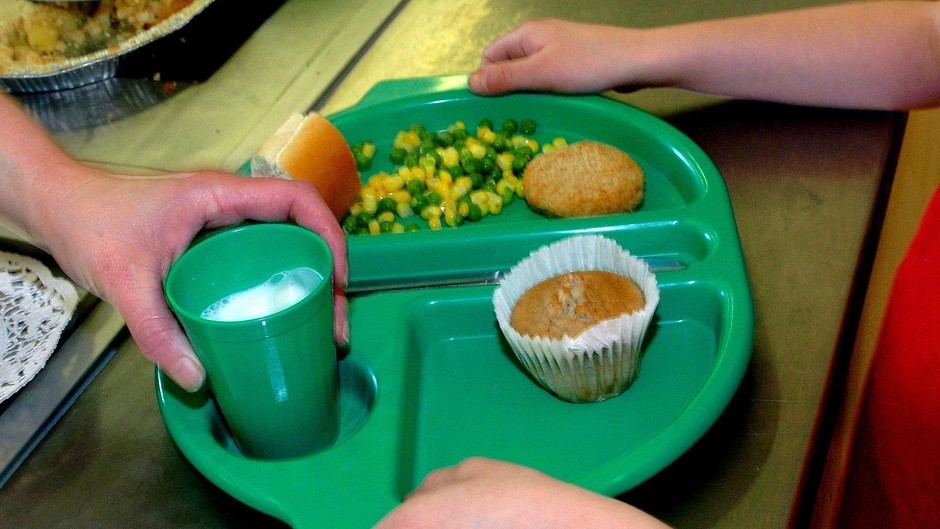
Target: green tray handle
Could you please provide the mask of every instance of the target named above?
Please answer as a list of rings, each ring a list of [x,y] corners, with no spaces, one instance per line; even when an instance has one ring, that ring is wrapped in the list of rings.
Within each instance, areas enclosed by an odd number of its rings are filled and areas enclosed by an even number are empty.
[[[457,74],[453,75],[389,80],[378,82],[367,92],[356,106],[376,104],[418,94],[430,94],[469,88],[467,82],[468,78],[467,74]]]

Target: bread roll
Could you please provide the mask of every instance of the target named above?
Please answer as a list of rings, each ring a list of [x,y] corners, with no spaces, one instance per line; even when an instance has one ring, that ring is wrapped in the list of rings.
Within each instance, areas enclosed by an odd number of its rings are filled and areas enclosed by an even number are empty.
[[[315,186],[336,218],[340,221],[355,202],[361,189],[361,183],[354,156],[342,133],[324,117],[312,111],[306,115],[294,114],[261,146],[251,161],[251,176],[269,176],[307,181]]]

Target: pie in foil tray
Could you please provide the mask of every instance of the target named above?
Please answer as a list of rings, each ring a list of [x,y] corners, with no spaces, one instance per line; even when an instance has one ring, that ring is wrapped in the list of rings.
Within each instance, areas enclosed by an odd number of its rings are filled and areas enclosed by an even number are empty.
[[[91,26],[88,21],[101,16],[84,14],[76,15],[77,22],[62,21],[58,15],[54,23],[42,22],[52,28],[35,29],[23,13],[34,14],[34,9],[79,9],[68,7],[49,7],[33,4],[28,0],[3,0],[4,5],[0,12],[0,91],[26,93],[70,89],[115,76],[120,58],[130,52],[171,34],[187,24],[216,0],[105,0],[87,2],[103,12],[107,8],[113,20],[102,26]],[[159,5],[173,13],[152,24],[140,19],[117,20],[118,15],[133,17],[132,11],[145,9],[149,5]],[[38,42],[55,50],[64,49],[63,53],[50,52],[39,54],[31,53],[29,61],[16,58],[17,42],[21,49],[27,49]],[[80,35],[77,40],[84,38],[96,41],[79,55],[74,56],[77,45],[74,41],[76,33]],[[105,27],[113,28],[119,26],[120,30],[109,30],[103,41],[98,28]],[[69,40],[67,45],[54,41],[56,39]]]

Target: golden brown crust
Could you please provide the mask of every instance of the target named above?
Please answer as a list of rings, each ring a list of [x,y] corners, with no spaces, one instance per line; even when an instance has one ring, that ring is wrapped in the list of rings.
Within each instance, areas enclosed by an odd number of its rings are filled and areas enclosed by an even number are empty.
[[[644,192],[644,174],[639,165],[627,154],[613,146],[593,141],[581,141],[548,153],[537,156],[526,166],[523,177],[526,201],[536,211],[555,217],[577,217],[620,213],[634,210],[642,203]]]
[[[599,322],[634,312],[643,308],[646,303],[642,292],[633,280],[607,271],[577,271],[556,276],[540,282],[524,293],[514,306],[510,321],[511,326],[522,335],[535,336],[560,340],[563,336],[575,337]]]
[[[310,182],[315,186],[336,218],[342,219],[357,199],[361,188],[361,183],[353,154],[341,132],[322,115],[311,113],[299,121],[295,115],[268,141],[261,147],[252,161],[252,174],[256,176],[265,175],[284,177]]]

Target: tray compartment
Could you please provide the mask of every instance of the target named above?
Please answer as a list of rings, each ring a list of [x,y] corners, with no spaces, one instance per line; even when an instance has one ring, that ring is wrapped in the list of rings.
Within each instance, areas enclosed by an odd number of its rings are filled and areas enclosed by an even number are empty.
[[[650,328],[638,381],[620,397],[596,404],[574,404],[562,401],[537,384],[519,364],[496,324],[492,306],[492,287],[454,287],[411,297],[400,309],[402,332],[389,338],[389,354],[407,355],[401,427],[398,497],[403,500],[431,470],[456,463],[472,454],[510,460],[536,467],[571,482],[589,467],[601,466],[623,454],[624,447],[643,444],[651,434],[668,427],[698,393],[715,367],[721,322],[725,317],[721,293],[704,284],[663,285],[661,306],[665,308]],[[537,439],[551,439],[551,449],[538,445]],[[604,431],[598,433],[597,424],[605,424]]]

